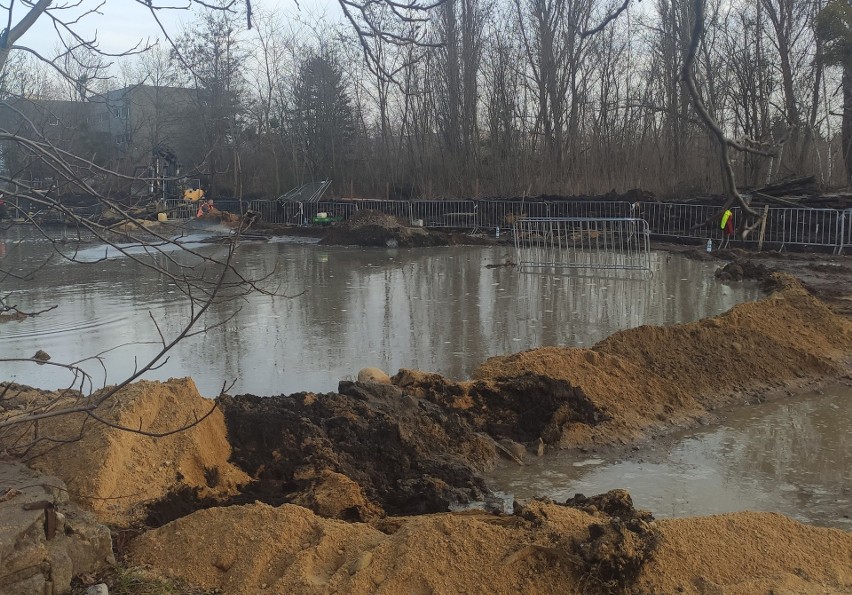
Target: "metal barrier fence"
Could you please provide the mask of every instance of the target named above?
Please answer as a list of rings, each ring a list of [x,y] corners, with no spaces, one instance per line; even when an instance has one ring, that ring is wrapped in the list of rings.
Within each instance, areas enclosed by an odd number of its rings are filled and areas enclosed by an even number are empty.
[[[478,208],[476,202],[471,200],[463,200],[459,201],[411,201],[411,222],[432,228],[459,228],[472,230],[478,228]]]
[[[512,201],[490,200],[406,201],[352,199],[319,202],[277,201],[253,201],[244,203],[245,207],[260,214],[261,220],[269,223],[303,225],[311,224],[318,213],[326,212],[331,220],[348,219],[357,211],[368,209],[398,217],[412,224],[433,228],[451,228],[471,231],[480,230],[512,229],[519,220],[592,218],[597,219],[644,219],[647,223],[650,235],[657,238],[712,240],[716,244],[724,240],[723,230],[719,226],[719,207],[679,203],[607,201]],[[845,210],[794,208],[769,208],[763,231],[763,242],[777,246],[806,246],[830,248],[838,254],[852,245],[852,209]],[[190,219],[196,216],[196,205],[182,200],[166,200],[165,209],[170,219]],[[749,226],[759,221],[756,217],[743,214],[740,208],[732,208],[735,227],[745,215]],[[744,241],[749,244],[759,242],[761,235],[757,229]],[[217,205],[226,210],[232,203],[220,200]]]
[[[513,230],[518,266],[557,269],[572,268],[650,270],[651,266],[649,232],[647,222],[636,218],[527,218],[514,221]]]
[[[833,248],[838,254],[849,243],[846,229],[852,219],[852,209],[845,212],[831,209],[789,208],[768,208],[765,226],[760,225],[761,212],[757,217],[745,214],[739,207],[731,208],[735,228],[739,225],[742,217],[746,216],[746,226],[757,225],[756,229],[744,240],[739,239],[735,241],[751,244],[760,242],[784,246],[789,245]],[[715,242],[724,241],[724,235],[719,223],[719,207],[715,206],[669,203],[639,203],[638,216],[648,221],[651,235],[656,237],[675,238],[711,239]]]

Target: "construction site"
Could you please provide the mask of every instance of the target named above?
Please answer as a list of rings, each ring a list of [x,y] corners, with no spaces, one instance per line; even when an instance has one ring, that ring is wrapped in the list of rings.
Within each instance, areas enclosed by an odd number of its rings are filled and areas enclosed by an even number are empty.
[[[201,207],[202,197],[159,202],[145,233],[174,239],[182,249],[214,259],[228,250],[223,241],[240,233],[240,274],[287,280],[285,289],[209,305],[203,335],[186,337],[140,379],[114,386],[114,378],[129,378],[160,349],[158,341],[192,312],[165,273],[196,258],[134,242],[120,221],[107,245],[94,236],[73,244],[73,260],[48,258],[69,234],[60,224],[44,235],[24,225],[4,237],[4,263],[14,269],[41,264],[49,285],[9,284],[39,315],[4,317],[0,347],[6,356],[0,404],[0,593],[83,592],[100,583],[117,593],[852,593],[852,461],[849,448],[852,336],[852,212],[841,197],[764,197],[746,240],[725,233],[713,204],[659,202],[637,192],[617,196],[451,201],[323,200],[324,183],[301,187],[275,201]],[[140,265],[146,258],[160,259],[156,271]],[[72,370],[89,380],[68,386]]]

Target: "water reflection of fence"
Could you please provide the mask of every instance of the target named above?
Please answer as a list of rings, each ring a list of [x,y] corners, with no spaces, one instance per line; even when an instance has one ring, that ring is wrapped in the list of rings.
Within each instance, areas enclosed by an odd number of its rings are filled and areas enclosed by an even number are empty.
[[[311,224],[318,213],[326,212],[332,219],[348,219],[360,210],[373,210],[401,218],[407,222],[433,228],[449,228],[470,231],[482,230],[511,229],[517,221],[524,219],[564,218],[637,218],[647,221],[650,235],[657,238],[712,240],[716,243],[724,239],[719,224],[720,207],[679,203],[637,202],[632,204],[624,201],[519,201],[485,200],[407,201],[351,199],[322,202],[276,201],[253,201],[244,203],[245,208],[259,213],[262,220],[269,223],[304,225]],[[769,208],[763,234],[763,242],[777,247],[792,246],[807,246],[829,248],[838,253],[852,245],[852,209],[845,210],[796,208]],[[179,200],[168,200],[165,206],[170,218],[186,219],[195,217],[195,206]],[[737,226],[744,215],[749,226],[758,221],[754,216],[746,215],[738,208],[732,208],[734,222]],[[755,230],[745,241],[737,238],[736,242],[758,243],[761,234]]]
[[[520,219],[514,222],[513,228],[518,264],[522,267],[540,267],[556,269],[569,268],[651,270],[650,243],[647,221],[635,218],[563,218],[545,217]]]

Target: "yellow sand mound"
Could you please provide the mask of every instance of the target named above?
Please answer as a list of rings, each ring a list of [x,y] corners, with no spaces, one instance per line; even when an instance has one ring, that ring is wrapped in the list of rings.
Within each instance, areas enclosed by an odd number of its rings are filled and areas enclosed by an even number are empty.
[[[722,315],[697,322],[661,327],[644,326],[618,332],[589,349],[548,347],[488,359],[474,373],[474,378],[483,380],[517,376],[530,372],[565,380],[577,387],[611,419],[595,427],[571,423],[563,428],[562,446],[575,446],[590,442],[626,442],[637,438],[645,431],[690,419],[751,392],[762,391],[792,384],[801,379],[840,375],[852,345],[852,321],[837,315],[789,276],[779,276],[777,280],[783,288],[763,300],[738,305]]]
[[[852,534],[838,530],[806,526],[780,514],[747,512],[714,516],[658,521],[662,537],[659,548],[645,568],[636,585],[638,591],[652,593],[711,593],[751,595],[775,593],[852,593]]]
[[[28,456],[28,464],[46,473],[58,476],[66,483],[73,498],[90,508],[102,522],[123,525],[139,517],[142,504],[161,497],[178,486],[198,487],[207,495],[231,494],[236,484],[248,482],[248,476],[227,462],[232,451],[226,436],[223,414],[217,410],[197,425],[182,432],[159,438],[119,430],[97,422],[81,413],[40,421],[39,434],[54,440],[69,440],[65,444],[52,442],[40,443]],[[154,433],[169,432],[197,420],[210,411],[213,402],[200,396],[192,380],[185,378],[164,382],[142,381],[129,385],[99,407],[95,413],[110,423]]]
[[[131,562],[150,566],[157,572],[207,588],[235,594],[264,592],[285,594],[360,593],[483,593],[549,593],[597,592],[592,578],[583,572],[568,548],[572,540],[586,538],[590,524],[602,520],[575,509],[533,501],[522,518],[494,516],[478,512],[389,519],[367,524],[351,524],[317,517],[309,510],[290,505],[275,508],[261,504],[199,511],[137,538],[130,546]],[[775,514],[741,513],[720,516],[659,522],[663,540],[631,591],[649,593],[711,593],[770,593],[773,588],[795,586],[794,593],[850,592],[852,588],[852,536],[842,531],[809,527]]]

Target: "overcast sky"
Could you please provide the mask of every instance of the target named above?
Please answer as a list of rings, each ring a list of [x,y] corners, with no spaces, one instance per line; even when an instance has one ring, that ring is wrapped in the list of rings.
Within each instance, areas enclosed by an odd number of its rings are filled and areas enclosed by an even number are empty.
[[[74,29],[82,35],[93,36],[96,32],[102,51],[117,53],[130,49],[139,41],[162,39],[162,34],[148,9],[133,0],[106,0],[100,10],[101,14],[89,14]],[[341,12],[336,0],[299,0],[298,4],[293,0],[253,0],[252,5],[281,11],[295,18],[308,15],[326,14],[333,19],[341,19]],[[49,56],[55,49],[58,37],[50,19],[43,17],[17,42]],[[164,10],[157,13],[170,36],[177,36],[182,28],[182,23],[192,22],[192,14],[184,10]],[[82,7],[89,11],[98,6],[101,0],[82,0]],[[73,18],[80,14],[83,10],[66,11],[67,17]],[[15,11],[15,21],[23,15],[23,11]],[[60,1],[54,0],[54,6],[58,5]],[[182,5],[179,0],[174,5]]]

